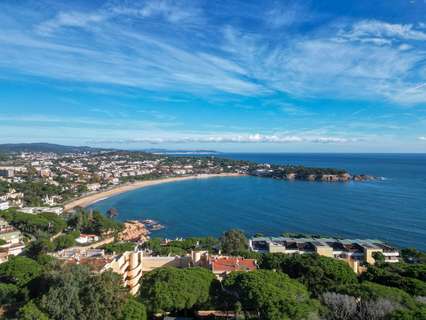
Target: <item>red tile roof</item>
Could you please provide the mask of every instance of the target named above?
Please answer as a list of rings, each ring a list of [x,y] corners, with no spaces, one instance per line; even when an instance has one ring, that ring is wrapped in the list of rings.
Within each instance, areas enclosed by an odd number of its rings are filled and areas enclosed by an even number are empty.
[[[213,272],[218,272],[223,273],[221,272],[242,271],[252,271],[256,269],[256,260],[252,259],[248,259],[237,257],[221,257],[217,258],[213,258],[211,262]]]

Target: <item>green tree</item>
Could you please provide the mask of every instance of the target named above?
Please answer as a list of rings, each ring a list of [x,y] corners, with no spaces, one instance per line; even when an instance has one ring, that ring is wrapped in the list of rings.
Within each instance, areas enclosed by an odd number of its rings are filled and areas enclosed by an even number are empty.
[[[43,238],[38,240],[37,240],[30,243],[27,247],[25,251],[26,255],[31,258],[37,260],[39,256],[45,255],[49,252],[53,251],[55,249],[55,245],[47,238]]]
[[[11,209],[7,211],[3,211],[0,215],[5,219],[12,225],[21,231],[30,234],[34,235],[38,237],[55,234],[61,231],[66,227],[66,223],[63,218],[53,213],[28,214]]]
[[[390,266],[369,266],[366,272],[362,274],[361,279],[366,281],[375,282],[387,286],[399,288],[414,296],[426,296],[426,283],[423,279],[424,275],[419,270],[411,269],[407,269],[403,266]],[[419,277],[421,279],[413,278],[405,275],[411,275]]]
[[[53,242],[56,250],[60,250],[71,247],[75,244],[75,236],[72,234],[63,234],[65,235],[61,235],[54,240]]]
[[[426,253],[416,250],[418,249],[412,248],[406,248],[401,250],[401,255],[403,259],[406,263],[419,263],[426,264]]]
[[[151,312],[166,312],[184,310],[188,310],[192,308],[196,305],[200,305],[208,301],[211,286],[214,280],[214,276],[209,270],[201,268],[197,268],[179,269],[171,267],[159,268],[149,273],[142,278],[140,291],[142,302],[149,308]]]
[[[120,254],[127,251],[133,251],[136,245],[134,244],[136,243],[128,242],[116,242],[108,244],[107,244],[102,247],[105,251],[106,253],[111,254],[113,253]]]
[[[84,233],[91,233],[99,235],[114,233],[120,232],[123,228],[123,224],[119,222],[109,218],[98,211],[92,211],[78,210],[68,221],[68,225],[76,230],[80,231]]]
[[[235,229],[231,229],[233,230],[226,231],[220,239],[222,251],[227,254],[232,254],[233,252],[240,251],[244,251],[248,249],[248,242],[246,237],[242,231]]]
[[[50,319],[70,320],[75,319],[88,320],[103,319],[107,320],[118,319],[122,316],[121,312],[127,297],[127,290],[121,284],[121,277],[111,272],[106,272],[99,274],[92,274],[89,269],[83,266],[77,265],[49,272],[43,275],[40,287],[44,288],[39,304],[39,308],[48,315]]]
[[[42,273],[42,269],[40,265],[35,261],[31,259],[26,257],[17,256],[15,257],[11,257],[7,262],[0,264],[0,279],[5,282],[15,284],[19,287],[23,287]]]
[[[16,285],[12,284],[4,283],[0,283],[0,305],[5,305],[9,304],[14,303],[16,298],[19,291],[19,289]]]
[[[29,301],[29,302],[19,309],[18,315],[18,319],[21,320],[49,320],[48,316],[40,310],[37,306],[33,301]]]
[[[125,304],[123,308],[121,320],[146,320],[147,318],[147,314],[145,305],[133,298],[129,298]]]
[[[365,281],[359,284],[353,284],[340,287],[336,291],[340,293],[345,294],[365,300],[373,300],[384,299],[388,300],[392,302],[396,305],[399,305],[411,309],[415,308],[416,304],[415,299],[404,291],[400,289],[386,286],[375,283]]]
[[[385,261],[385,257],[382,252],[374,252],[372,255],[372,256],[374,259],[375,263],[380,264],[384,263]]]
[[[319,296],[321,293],[329,291],[339,286],[353,283],[357,283],[357,279],[356,275],[346,262],[332,258],[321,256],[314,254],[295,255],[273,254],[266,254],[262,261],[261,268],[266,269],[272,269],[279,270],[287,274],[292,278],[296,278],[308,287],[315,296]]]
[[[254,313],[258,315],[260,319],[278,320],[279,319],[305,319],[317,313],[319,305],[317,301],[310,299],[309,293],[303,285],[297,281],[289,278],[288,276],[282,273],[266,270],[258,270],[256,271],[243,273],[239,272],[232,273],[223,281],[223,285],[226,291],[231,293],[241,304],[244,311]]]

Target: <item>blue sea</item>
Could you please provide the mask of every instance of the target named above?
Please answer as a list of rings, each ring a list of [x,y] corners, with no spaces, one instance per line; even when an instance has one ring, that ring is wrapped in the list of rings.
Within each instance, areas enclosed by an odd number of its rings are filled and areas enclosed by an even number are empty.
[[[282,181],[264,178],[248,177],[233,177],[183,181],[153,186],[118,195],[91,206],[104,212],[111,207],[118,208],[120,220],[135,219],[154,219],[165,225],[165,229],[154,232],[153,236],[169,237],[168,238],[211,235],[218,236],[230,228],[238,228],[250,235],[258,232],[267,235],[279,235],[284,232],[298,232],[355,238],[381,239],[399,247],[415,247],[426,251],[426,154],[245,154],[220,154],[221,157],[254,161],[264,163],[287,164],[299,164],[307,166],[341,168],[355,174],[365,174],[383,177],[378,180],[365,182],[331,183],[296,181]]]

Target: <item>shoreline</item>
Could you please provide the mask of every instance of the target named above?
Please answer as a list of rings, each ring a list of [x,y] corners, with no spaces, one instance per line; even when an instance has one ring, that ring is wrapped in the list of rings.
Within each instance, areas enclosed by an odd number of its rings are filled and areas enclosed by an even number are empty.
[[[86,207],[97,202],[102,201],[119,194],[150,186],[167,183],[183,181],[187,180],[200,179],[205,179],[219,177],[239,177],[244,176],[243,174],[233,173],[222,173],[220,174],[205,174],[195,175],[180,177],[175,177],[152,180],[137,181],[133,183],[125,184],[116,186],[111,189],[99,192],[78,198],[69,202],[64,205],[64,212],[69,211],[77,207]]]

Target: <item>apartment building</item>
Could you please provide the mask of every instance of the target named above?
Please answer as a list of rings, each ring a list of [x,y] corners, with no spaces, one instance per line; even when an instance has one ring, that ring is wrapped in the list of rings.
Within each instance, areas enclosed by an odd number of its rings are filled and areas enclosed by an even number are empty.
[[[357,273],[361,272],[360,265],[364,262],[375,264],[374,253],[379,252],[383,254],[385,261],[391,263],[398,262],[400,256],[398,250],[378,240],[366,239],[346,239],[324,238],[300,238],[278,237],[256,237],[249,240],[249,246],[252,251],[266,253],[302,254],[309,253],[316,253],[323,256],[339,259],[346,261],[352,268]]]

